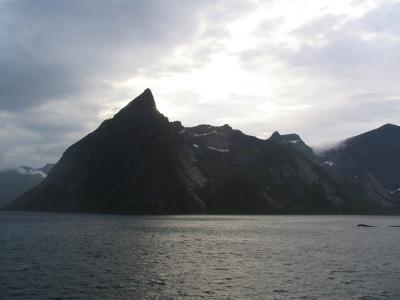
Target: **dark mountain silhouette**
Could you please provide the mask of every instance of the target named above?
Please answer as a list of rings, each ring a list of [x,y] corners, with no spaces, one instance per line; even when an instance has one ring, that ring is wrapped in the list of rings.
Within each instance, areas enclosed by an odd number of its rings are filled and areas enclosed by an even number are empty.
[[[141,212],[184,211],[196,210],[195,203],[191,202],[180,171],[180,158],[176,143],[177,137],[172,130],[167,118],[158,112],[151,91],[147,90],[115,115],[112,119],[104,121],[100,127],[67,149],[46,180],[11,204],[10,208],[34,210],[67,211]]]
[[[53,166],[52,164],[46,164],[44,167],[36,169],[28,166],[21,166],[14,169],[9,169],[0,171],[0,208],[10,203],[18,197],[33,187],[39,184],[47,175],[50,171]]]
[[[345,140],[341,145],[324,153],[322,157],[322,165],[344,181],[360,194],[364,195],[367,199],[367,203],[372,207],[386,207],[388,208],[400,206],[400,127],[392,124],[387,124],[379,128]]]
[[[313,149],[304,142],[299,135],[294,133],[290,134],[281,135],[278,131],[276,131],[271,135],[270,140],[286,145],[288,145],[301,152],[309,158],[313,160],[316,159]]]
[[[247,135],[226,125],[218,127],[207,125],[185,128],[178,122],[170,122],[157,109],[151,91],[147,89],[112,118],[103,122],[97,129],[67,149],[60,160],[43,182],[20,197],[6,208],[8,209],[89,212],[146,213],[191,213],[195,212],[222,213],[326,212],[342,211],[349,207],[351,200],[326,170],[293,147],[273,140],[263,140]]]

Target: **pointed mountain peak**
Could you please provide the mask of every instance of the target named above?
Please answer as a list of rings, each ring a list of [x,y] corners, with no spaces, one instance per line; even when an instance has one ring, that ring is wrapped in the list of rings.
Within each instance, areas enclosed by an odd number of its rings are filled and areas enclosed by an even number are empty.
[[[156,105],[153,94],[149,88],[148,88],[144,90],[144,92],[131,101],[127,106],[127,107],[132,106],[143,106],[151,108],[156,108]]]
[[[130,102],[114,116],[131,115],[136,113],[152,111],[157,111],[156,104],[152,93],[150,89],[147,88],[145,91]]]
[[[281,136],[279,132],[277,131],[275,131],[270,137],[271,140],[278,140],[276,139],[280,140],[281,138]]]

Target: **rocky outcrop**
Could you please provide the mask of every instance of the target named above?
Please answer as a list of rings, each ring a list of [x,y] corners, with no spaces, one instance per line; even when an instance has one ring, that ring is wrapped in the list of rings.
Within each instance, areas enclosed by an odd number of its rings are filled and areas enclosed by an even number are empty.
[[[294,134],[296,133],[282,135],[277,131],[275,131],[271,136],[269,139],[276,142],[286,145],[287,145],[299,151],[309,158],[310,159],[315,160],[316,158],[315,154],[312,148],[305,143],[298,134]]]

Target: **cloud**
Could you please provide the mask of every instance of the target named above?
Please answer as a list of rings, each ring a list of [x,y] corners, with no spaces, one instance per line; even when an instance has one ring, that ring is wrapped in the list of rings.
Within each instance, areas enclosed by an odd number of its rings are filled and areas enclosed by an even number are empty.
[[[78,96],[84,91],[93,90],[100,81],[108,78],[123,77],[136,72],[139,68],[147,65],[163,53],[167,53],[170,49],[196,32],[200,16],[198,12],[203,5],[201,1],[169,1],[167,6],[163,1],[42,1],[16,1],[1,2],[2,17],[0,21],[1,30],[0,47],[1,80],[0,87],[1,109],[9,110],[23,108],[47,101],[55,101],[66,96]]]
[[[278,121],[275,126],[291,131],[300,131],[311,144],[317,145],[334,142],[370,129],[388,122],[398,123],[399,93],[397,79],[400,74],[400,63],[397,57],[400,50],[399,20],[395,16],[400,13],[400,4],[390,1],[385,1],[366,6],[355,13],[350,13],[353,8],[340,11],[328,11],[324,14],[316,15],[296,26],[289,26],[290,20],[281,20],[279,26],[286,29],[281,31],[281,36],[262,38],[262,30],[269,30],[264,24],[270,24],[265,20],[254,33],[260,38],[256,46],[240,53],[243,68],[262,76],[273,71],[279,79],[286,82],[278,91],[282,106],[298,104],[306,105],[310,108],[290,116],[290,124]]]
[[[222,124],[227,123],[250,134],[266,137],[275,131],[300,133],[308,143],[315,145],[340,140],[388,122],[397,123],[400,92],[396,78],[399,78],[400,62],[397,58],[400,48],[399,4],[392,0],[342,1],[310,0],[306,1],[210,0],[60,1],[40,0],[34,1],[0,0],[0,136],[3,165],[26,164],[36,165],[56,161],[66,147],[97,127],[101,120],[109,117],[145,88],[150,87],[154,93],[159,109],[172,120],[180,119],[188,127],[200,123]]]
[[[398,38],[400,34],[400,21],[398,17],[400,12],[400,3],[397,2],[387,1],[377,9],[365,15],[362,22],[364,29],[370,32],[381,33],[391,35]]]
[[[197,49],[192,56],[194,65],[200,65],[207,60],[207,48],[217,36],[223,37],[226,33],[223,28],[225,22],[235,17],[253,5],[253,1],[202,0],[170,1],[155,0],[117,1],[58,1],[40,0],[36,1],[4,0],[0,2],[0,79],[0,123],[5,124],[0,131],[3,155],[8,164],[53,160],[63,152],[59,150],[75,140],[76,136],[83,135],[94,128],[101,117],[106,116],[123,102],[136,96],[142,90],[113,87],[109,81],[122,80],[132,77],[172,54],[181,45],[190,43],[199,39],[199,35],[206,31],[208,41],[202,49]],[[157,77],[165,70],[152,70],[152,76]],[[47,152],[47,146],[57,150]],[[224,9],[229,3],[229,10]],[[174,69],[173,64],[168,70]],[[46,159],[46,153],[51,155]]]

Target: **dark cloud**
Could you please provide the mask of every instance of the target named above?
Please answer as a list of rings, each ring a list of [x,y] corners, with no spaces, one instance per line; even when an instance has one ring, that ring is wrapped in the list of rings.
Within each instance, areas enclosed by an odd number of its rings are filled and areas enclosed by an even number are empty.
[[[0,157],[3,165],[26,164],[53,161],[59,157],[66,146],[96,127],[102,117],[102,111],[112,103],[131,98],[141,91],[132,90],[128,93],[116,89],[108,82],[128,79],[145,69],[150,69],[161,59],[168,57],[177,46],[199,39],[199,31],[202,27],[208,37],[210,45],[216,37],[227,34],[223,27],[225,22],[252,6],[253,1],[203,0],[190,0],[186,1],[174,0],[165,1],[161,0],[62,1],[42,0],[33,1],[15,0],[0,0],[0,125],[0,138],[1,142]],[[192,56],[194,65],[207,61],[207,50],[200,50]],[[159,70],[154,70],[153,76],[157,78]]]
[[[201,9],[208,5],[207,1],[98,1],[3,1],[1,5],[2,16],[0,20],[0,68],[0,109],[7,110],[36,105],[41,102],[61,99],[66,96],[78,95],[83,91],[92,90],[101,80],[132,75],[141,67],[148,65],[159,56],[166,53],[177,44],[191,38],[196,31],[201,15]]]

